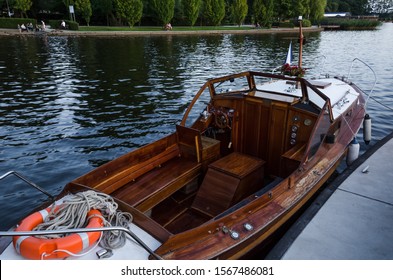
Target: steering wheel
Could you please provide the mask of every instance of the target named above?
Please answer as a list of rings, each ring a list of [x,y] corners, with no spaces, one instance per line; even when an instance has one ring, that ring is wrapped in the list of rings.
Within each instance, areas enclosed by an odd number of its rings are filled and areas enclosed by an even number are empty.
[[[216,126],[222,129],[227,128],[229,124],[229,120],[228,115],[224,112],[220,110],[216,112],[215,117],[215,122]]]

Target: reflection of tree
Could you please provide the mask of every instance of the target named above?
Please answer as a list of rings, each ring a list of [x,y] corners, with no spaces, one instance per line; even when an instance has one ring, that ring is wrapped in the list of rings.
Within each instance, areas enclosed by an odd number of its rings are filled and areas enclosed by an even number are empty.
[[[182,94],[181,83],[178,79],[184,69],[178,66],[178,51],[183,43],[172,42],[171,37],[156,37],[152,38],[140,37],[132,38],[76,38],[70,47],[75,49],[75,53],[79,62],[79,79],[84,81],[83,85],[77,83],[76,87],[83,99],[82,109],[75,112],[77,122],[84,127],[89,126],[89,118],[92,126],[99,127],[97,133],[118,139],[124,138],[135,139],[141,135],[150,132],[163,130],[163,126],[172,129],[177,120],[181,117]]]
[[[47,70],[44,66],[49,57],[45,46],[45,41],[40,38],[20,37],[22,38],[6,38],[7,40],[4,45],[8,51],[2,54],[4,66],[6,73],[0,73],[2,82],[0,84],[0,100],[7,103],[6,111],[2,115],[5,122],[11,125],[28,127],[33,126],[44,126],[48,120],[52,119],[57,110],[43,114],[38,113],[43,105],[44,107],[46,102],[50,102],[56,99],[55,95],[45,93],[45,86],[42,84],[47,82],[46,78]]]

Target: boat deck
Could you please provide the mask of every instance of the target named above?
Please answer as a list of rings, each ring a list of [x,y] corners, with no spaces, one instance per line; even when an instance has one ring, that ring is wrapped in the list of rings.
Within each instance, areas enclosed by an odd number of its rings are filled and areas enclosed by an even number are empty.
[[[267,259],[292,259],[309,260],[313,259],[326,260],[372,260],[393,259],[393,164],[392,160],[393,142],[393,132],[373,147],[363,155],[349,168],[345,171],[330,185],[321,194],[284,236],[271,252],[267,255]]]

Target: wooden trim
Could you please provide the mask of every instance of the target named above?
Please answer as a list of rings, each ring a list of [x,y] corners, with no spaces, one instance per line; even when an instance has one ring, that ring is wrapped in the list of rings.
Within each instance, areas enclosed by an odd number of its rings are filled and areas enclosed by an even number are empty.
[[[133,165],[126,169],[103,181],[99,184],[94,187],[94,188],[107,193],[111,193],[123,186],[127,183],[136,179],[144,174],[149,171],[159,166],[169,160],[179,155],[179,148],[177,145],[173,145],[167,149],[163,152],[157,155],[152,157],[144,162]]]

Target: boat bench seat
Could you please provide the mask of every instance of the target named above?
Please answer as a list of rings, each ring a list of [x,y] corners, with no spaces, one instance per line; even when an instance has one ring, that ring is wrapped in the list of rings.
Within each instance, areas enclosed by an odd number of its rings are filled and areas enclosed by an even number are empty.
[[[144,212],[149,210],[169,196],[198,177],[202,168],[201,160],[202,156],[202,145],[200,131],[187,127],[176,125],[176,143],[168,147],[163,151],[156,155],[151,159],[139,163],[146,172],[131,180],[126,183],[112,192],[112,195]]]
[[[144,212],[149,210],[169,196],[199,176],[202,168],[202,144],[200,132],[194,129],[181,126],[177,126],[177,132],[127,154],[113,161],[103,165],[84,176],[75,180],[74,183],[89,187],[111,195],[135,207]],[[207,152],[212,149],[206,149]]]
[[[135,207],[140,211],[144,212],[149,210],[169,196],[190,182],[197,178],[200,173],[201,165],[200,163],[177,156],[164,163],[118,189],[111,194],[113,196]]]

